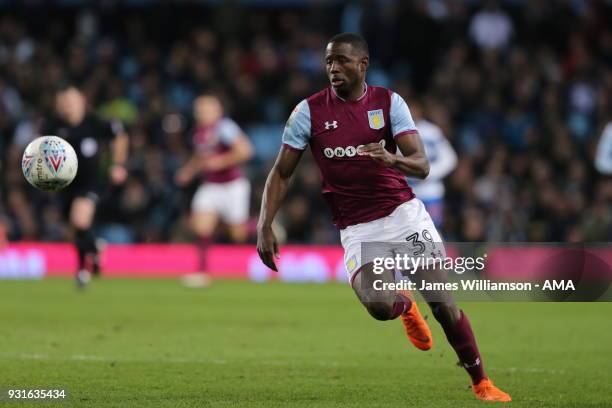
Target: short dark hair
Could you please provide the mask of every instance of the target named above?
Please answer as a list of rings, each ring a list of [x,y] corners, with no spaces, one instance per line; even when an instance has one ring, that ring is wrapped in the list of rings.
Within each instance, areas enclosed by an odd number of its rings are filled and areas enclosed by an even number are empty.
[[[368,45],[365,39],[361,35],[354,33],[349,32],[345,32],[336,35],[331,38],[328,43],[342,43],[349,44],[356,50],[360,51],[364,56],[369,56],[369,50]]]
[[[222,89],[218,87],[208,87],[204,88],[199,88],[194,97],[194,100],[199,98],[206,97],[211,97],[217,99],[222,106],[226,105],[225,104],[226,96]]]
[[[58,93],[62,93],[67,91],[71,89],[75,89],[80,92],[81,92],[81,88],[75,83],[67,80],[63,80],[58,82],[55,86],[55,92]]]

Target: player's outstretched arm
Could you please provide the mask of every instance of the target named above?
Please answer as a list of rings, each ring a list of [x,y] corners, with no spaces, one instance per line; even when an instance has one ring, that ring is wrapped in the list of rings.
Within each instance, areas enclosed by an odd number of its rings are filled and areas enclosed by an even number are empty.
[[[424,146],[418,133],[414,133],[400,136],[396,139],[396,143],[403,156],[395,155],[397,159],[393,166],[405,175],[409,177],[414,177],[420,179],[425,179],[429,174],[430,169],[429,162],[427,158]]]
[[[226,161],[224,164],[228,167],[236,166],[247,162],[253,157],[254,153],[252,144],[246,135],[242,134],[236,138],[230,149],[226,154]]]
[[[258,253],[263,263],[273,270],[278,271],[275,261],[279,253],[277,240],[272,230],[272,222],[279,208],[287,193],[290,179],[295,169],[301,158],[303,152],[283,146],[280,151],[276,161],[268,176],[263,194],[259,221],[257,227],[258,236],[257,241],[257,247]]]
[[[116,132],[116,135],[112,143],[112,151],[113,165],[111,168],[111,179],[114,184],[123,184],[127,178],[128,174],[125,166],[128,160],[129,148],[129,136],[122,126],[119,126]]]
[[[251,143],[247,136],[240,134],[232,142],[228,151],[222,154],[212,156],[206,155],[200,155],[196,157],[197,161],[196,163],[197,171],[213,172],[223,170],[232,167],[240,165],[250,160],[253,156],[253,148]]]

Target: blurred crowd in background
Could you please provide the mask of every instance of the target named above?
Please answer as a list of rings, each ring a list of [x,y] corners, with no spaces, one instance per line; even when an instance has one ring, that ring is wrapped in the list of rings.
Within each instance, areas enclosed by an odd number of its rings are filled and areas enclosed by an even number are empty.
[[[439,125],[458,153],[458,168],[446,179],[445,217],[441,230],[445,240],[486,241],[612,241],[612,179],[595,168],[595,153],[603,128],[612,118],[612,1],[551,0],[465,1],[439,0],[393,1],[389,0],[349,1],[236,2],[86,1],[32,1],[0,3],[0,227],[11,240],[65,241],[69,235],[61,194],[40,193],[28,186],[21,173],[20,160],[23,148],[37,135],[41,120],[52,113],[54,85],[67,78],[81,85],[93,110],[103,117],[121,120],[130,133],[129,181],[121,188],[109,188],[98,215],[98,232],[113,242],[179,242],[191,239],[186,223],[193,186],[183,190],[173,183],[174,171],[189,157],[188,143],[192,121],[191,102],[198,92],[211,89],[222,94],[228,115],[241,125],[255,145],[256,157],[245,169],[254,186],[251,200],[252,226],[256,223],[265,178],[275,158],[286,117],[300,100],[326,86],[323,56],[326,40],[340,31],[361,32],[370,44],[371,60],[368,83],[392,88],[410,102],[421,101],[428,119]],[[308,153],[298,168],[288,199],[278,218],[288,242],[327,244],[339,241],[320,193],[320,175]]]

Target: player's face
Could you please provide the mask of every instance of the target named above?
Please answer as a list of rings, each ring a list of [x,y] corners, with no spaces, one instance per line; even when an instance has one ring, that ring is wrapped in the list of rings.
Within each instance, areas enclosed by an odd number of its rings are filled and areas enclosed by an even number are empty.
[[[223,110],[220,101],[215,96],[200,96],[194,102],[194,115],[198,124],[206,126],[214,125],[223,115]]]
[[[86,101],[84,95],[78,90],[74,88],[70,88],[60,92],[56,95],[56,110],[59,116],[70,123],[74,124],[78,124],[85,115],[86,107]]]
[[[368,63],[368,57],[364,55],[357,50],[354,50],[352,44],[342,43],[330,43],[327,45],[325,58],[327,75],[331,85],[338,94],[343,95],[350,94],[356,87],[360,87],[364,81]]]

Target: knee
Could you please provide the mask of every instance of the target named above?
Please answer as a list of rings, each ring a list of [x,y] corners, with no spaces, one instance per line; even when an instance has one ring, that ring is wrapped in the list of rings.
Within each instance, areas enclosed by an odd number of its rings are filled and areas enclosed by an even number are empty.
[[[240,225],[235,225],[230,227],[229,232],[230,237],[234,243],[243,243],[247,240],[248,236],[248,232],[246,228],[246,226]]]
[[[190,221],[192,231],[200,238],[207,238],[211,237],[214,233],[217,226],[218,220],[216,213],[199,213],[195,212],[197,213],[192,214]]]
[[[94,201],[87,198],[79,197],[72,203],[70,214],[70,221],[73,227],[79,230],[86,230],[90,228],[92,224],[95,212],[96,207]]]
[[[460,311],[458,307],[452,302],[438,302],[440,303],[431,304],[432,313],[438,322],[443,325],[451,324],[455,324],[459,320],[460,316]]]
[[[394,319],[394,315],[393,305],[388,304],[384,302],[370,302],[365,305],[370,315],[377,320],[383,321],[390,320]]]

